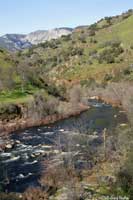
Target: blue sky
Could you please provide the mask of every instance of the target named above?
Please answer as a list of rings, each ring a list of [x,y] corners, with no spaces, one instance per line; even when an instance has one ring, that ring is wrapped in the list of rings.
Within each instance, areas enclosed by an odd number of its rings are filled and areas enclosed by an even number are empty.
[[[46,29],[51,29],[57,27],[74,27],[79,25],[83,25],[90,24],[106,16],[110,16],[118,14],[131,8],[133,8],[133,0],[0,0],[0,35],[7,33],[28,33],[32,31]]]

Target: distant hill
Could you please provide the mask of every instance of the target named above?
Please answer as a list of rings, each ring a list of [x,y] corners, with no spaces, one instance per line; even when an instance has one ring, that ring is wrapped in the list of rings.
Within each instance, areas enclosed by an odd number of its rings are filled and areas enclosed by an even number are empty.
[[[7,34],[3,36],[0,37],[0,47],[13,51],[18,50],[20,50],[31,47],[32,45],[42,43],[46,41],[48,41],[52,39],[56,39],[62,36],[63,35],[67,35],[72,33],[72,29],[70,28],[55,28],[57,29],[49,30],[40,30],[30,33],[26,35],[20,34]]]
[[[25,40],[26,35],[25,37],[25,35],[17,34],[7,34],[5,35],[0,37],[0,47],[7,49],[12,51],[19,50],[31,47],[32,46],[30,42],[27,41],[29,40]]]

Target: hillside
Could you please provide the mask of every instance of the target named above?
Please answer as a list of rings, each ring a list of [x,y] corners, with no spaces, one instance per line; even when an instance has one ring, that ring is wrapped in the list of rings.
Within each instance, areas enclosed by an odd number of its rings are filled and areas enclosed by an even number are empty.
[[[128,12],[116,17],[105,18],[90,26],[77,27],[71,35],[63,36],[60,38],[36,45],[31,48],[15,53],[9,53],[5,50],[1,50],[0,54],[1,80],[1,90],[4,91],[10,89],[11,91],[22,90],[22,92],[30,90],[34,90],[34,88],[46,88],[49,84],[52,92],[53,88],[57,87],[57,90],[63,90],[73,84],[78,82],[82,85],[88,86],[92,84],[106,84],[109,82],[118,82],[122,80],[128,80],[132,81],[133,77],[133,71],[132,67],[133,59],[133,29],[131,28],[133,25],[133,16],[132,11],[128,11]],[[62,82],[63,84],[64,89],[62,87]]]
[[[88,86],[92,83],[97,82],[94,84],[106,84],[109,82],[118,82],[122,80],[133,80],[133,71],[132,67],[133,59],[133,28],[132,30],[133,22],[133,17],[132,10],[129,11],[119,16],[107,18],[101,20],[91,26],[79,27],[76,28],[71,35],[63,36],[55,40],[47,41],[38,45],[34,45],[32,48],[21,51],[14,54],[1,49],[0,56],[0,65],[2,73],[0,74],[1,78],[1,90],[9,90],[7,89],[16,90],[26,90],[37,88],[46,88],[49,83],[53,89],[56,85],[59,89],[63,87],[68,87],[74,83],[80,83]]]
[[[133,32],[132,28],[133,22],[133,15],[125,19],[119,19],[112,23],[112,24],[99,29],[98,27],[101,22],[98,23],[89,28],[83,28],[75,30],[72,35],[67,36],[60,39],[51,41],[52,42],[42,44],[38,46],[34,47],[29,51],[22,53],[32,59],[33,55],[39,56],[40,61],[45,72],[49,72],[50,77],[53,77],[59,79],[63,79],[75,81],[78,79],[85,80],[91,78],[96,78],[98,82],[102,80],[106,74],[110,74],[111,78],[115,78],[115,73],[119,73],[120,70],[124,67],[124,68],[128,67],[128,63],[130,62],[132,63],[133,54],[132,47]],[[102,77],[100,75],[102,72]]]

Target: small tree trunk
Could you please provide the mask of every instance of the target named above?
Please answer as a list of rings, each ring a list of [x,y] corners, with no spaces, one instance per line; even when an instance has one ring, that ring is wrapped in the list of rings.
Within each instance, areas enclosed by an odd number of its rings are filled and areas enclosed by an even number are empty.
[[[106,159],[106,137],[107,131],[106,127],[103,131],[103,136],[104,148],[104,159]]]

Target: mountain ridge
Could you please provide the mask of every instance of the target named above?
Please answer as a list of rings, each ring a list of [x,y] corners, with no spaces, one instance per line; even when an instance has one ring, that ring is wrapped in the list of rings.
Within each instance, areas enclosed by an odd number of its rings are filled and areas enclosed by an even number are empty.
[[[11,51],[22,50],[26,48],[30,48],[33,44],[34,45],[48,41],[52,39],[56,39],[64,35],[68,35],[72,33],[73,29],[71,28],[63,27],[61,28],[57,28],[49,30],[39,30],[32,32],[28,34],[6,34],[0,37],[0,47],[4,48]]]

